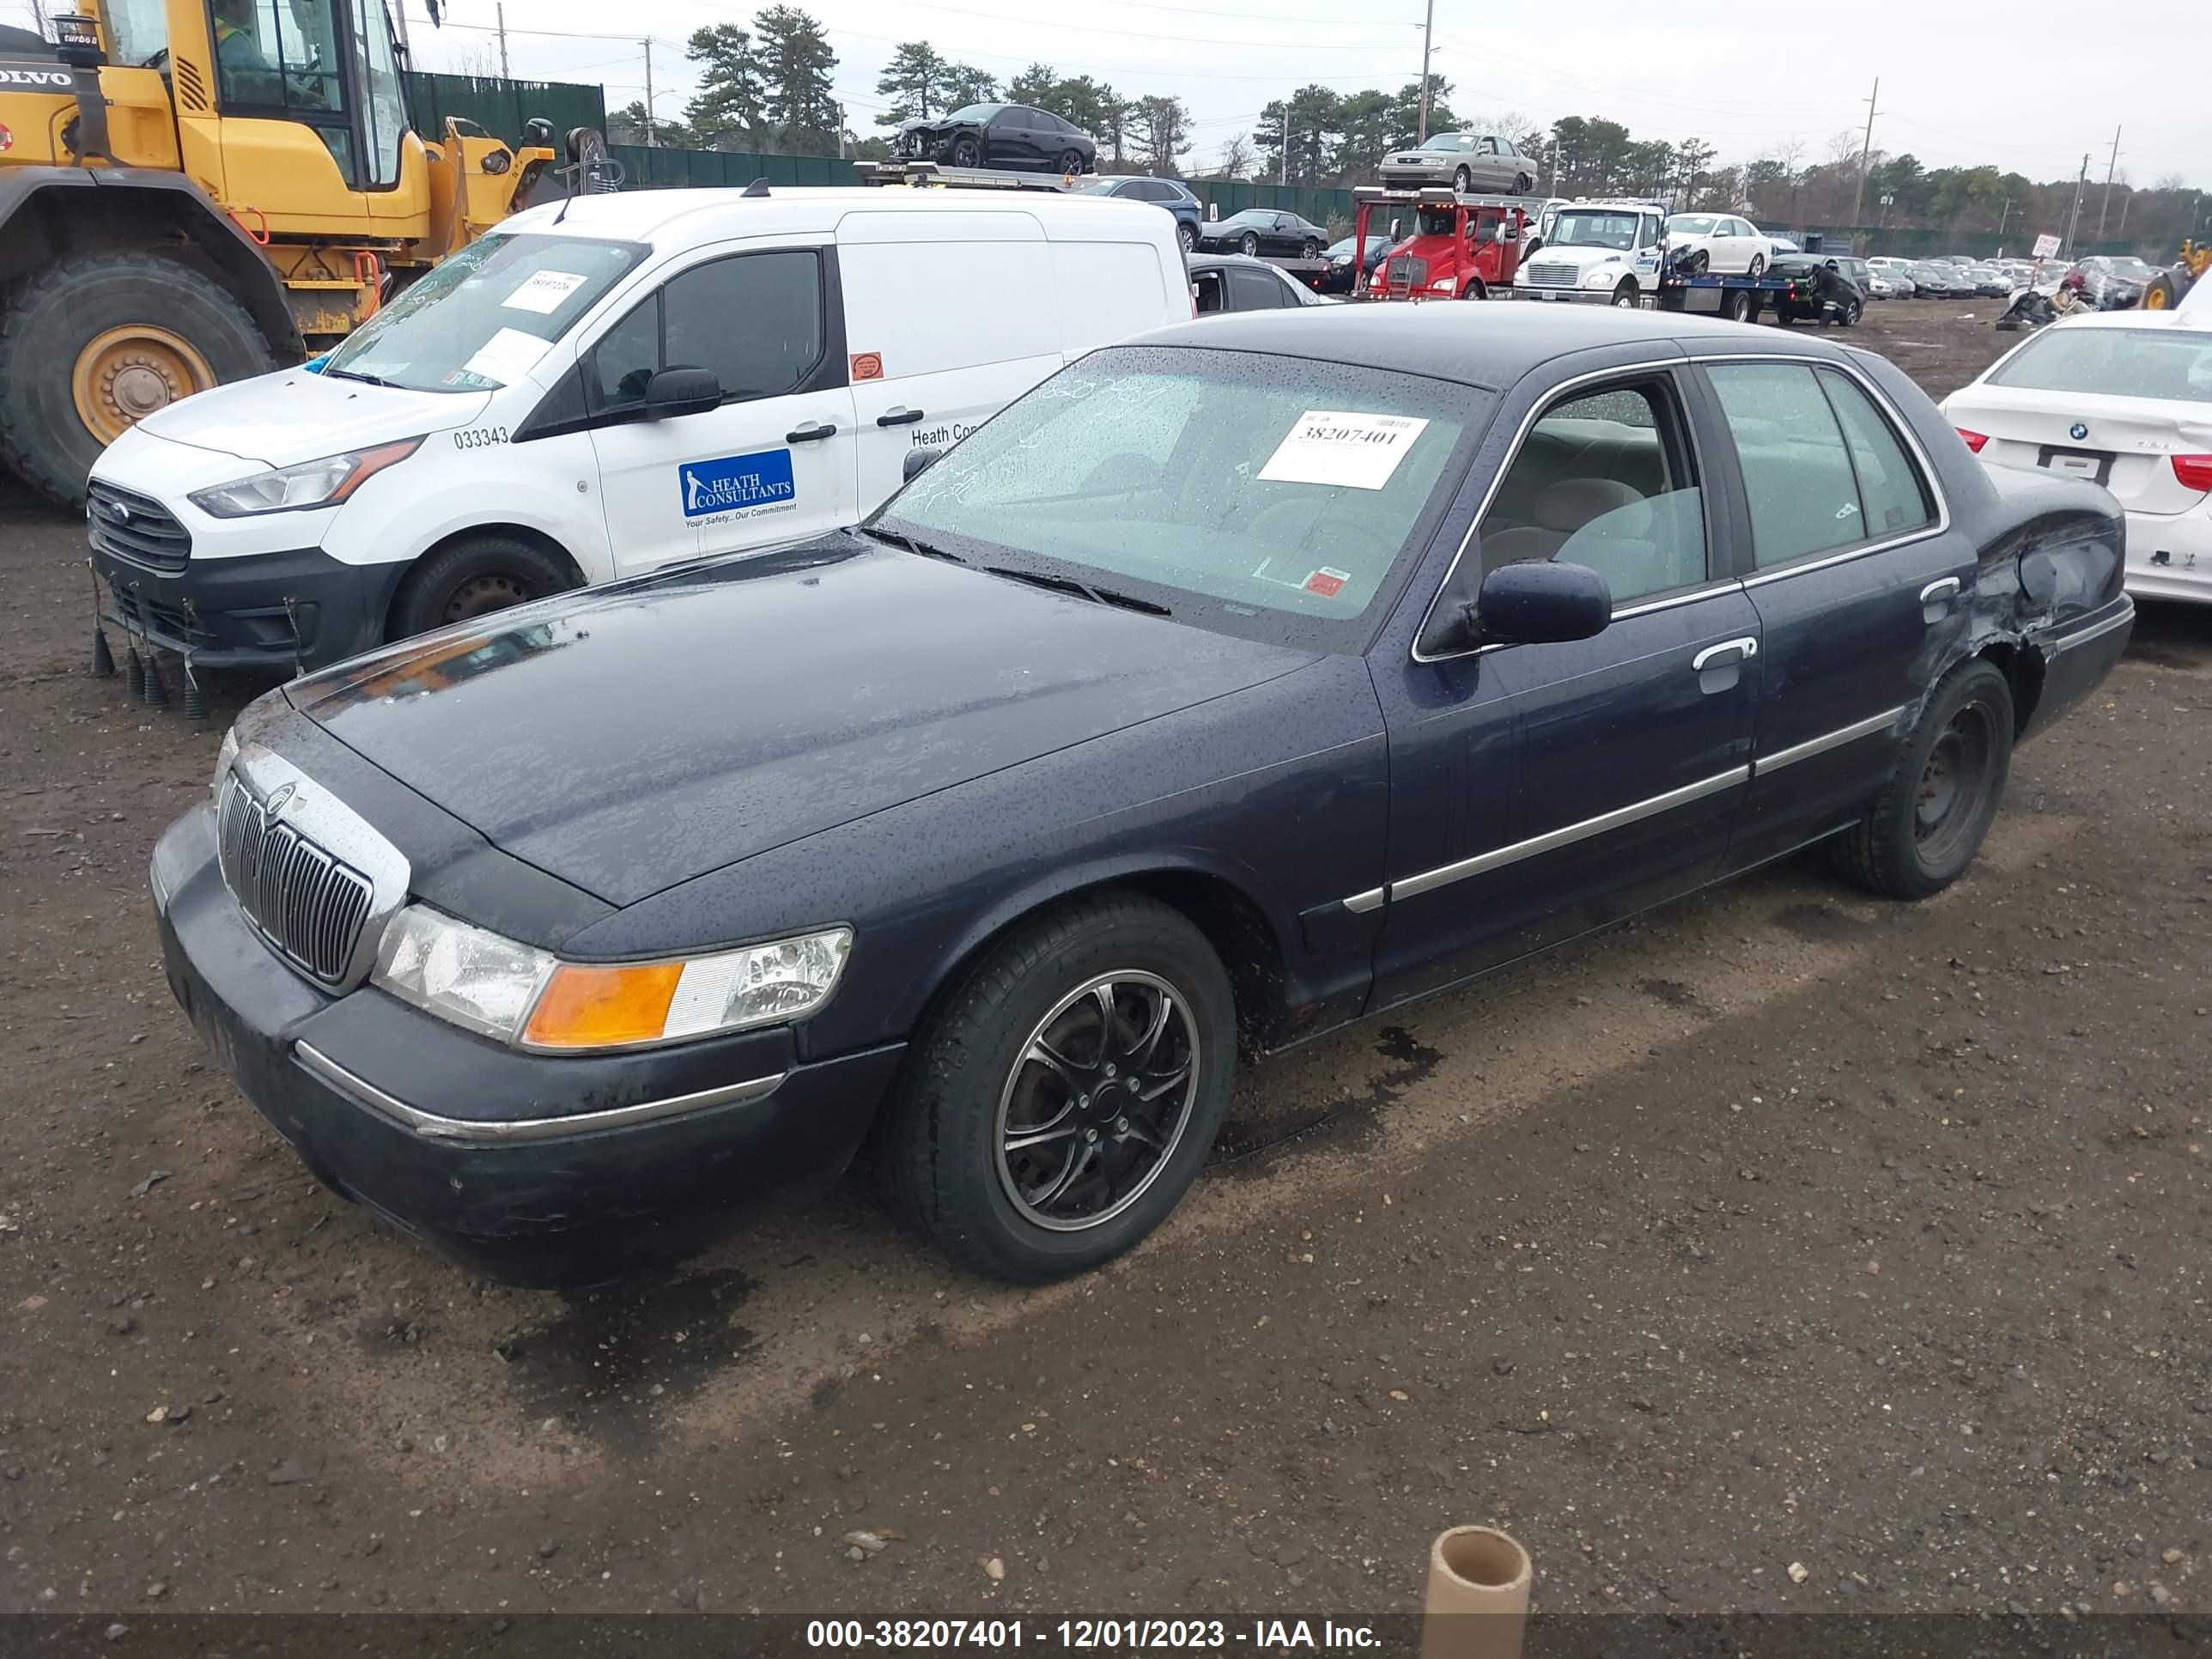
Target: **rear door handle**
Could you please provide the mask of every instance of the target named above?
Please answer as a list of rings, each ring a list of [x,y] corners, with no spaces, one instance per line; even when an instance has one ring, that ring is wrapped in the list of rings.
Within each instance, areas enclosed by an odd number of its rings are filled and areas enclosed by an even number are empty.
[[[1698,652],[1692,662],[1693,672],[1702,673],[1713,666],[1728,667],[1735,664],[1718,660],[1733,653],[1737,661],[1747,660],[1758,655],[1759,642],[1755,637],[1744,637],[1712,645]]]
[[[1957,577],[1947,577],[1930,582],[1920,591],[1919,599],[1925,623],[1931,625],[1949,614],[1952,602],[1961,592],[1961,582]]]
[[[924,418],[924,410],[898,406],[886,411],[876,417],[876,425],[886,428],[895,425],[916,423]]]
[[[832,423],[817,422],[812,424],[794,428],[787,434],[787,441],[793,443],[816,441],[833,436],[838,428]]]

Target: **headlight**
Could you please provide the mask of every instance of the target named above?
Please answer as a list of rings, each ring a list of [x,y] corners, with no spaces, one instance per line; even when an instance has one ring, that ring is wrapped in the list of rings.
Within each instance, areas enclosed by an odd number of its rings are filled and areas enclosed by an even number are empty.
[[[1620,268],[1617,262],[1608,262],[1584,273],[1581,282],[1583,287],[1605,288],[1613,286],[1620,273]]]
[[[554,1052],[619,1048],[674,1042],[803,1018],[827,1003],[850,951],[852,931],[843,927],[692,957],[649,963],[602,964],[569,963],[418,905],[404,909],[387,928],[371,981],[395,996],[465,1028],[526,1048]]]
[[[374,474],[412,455],[425,440],[419,436],[374,447],[336,455],[261,474],[191,494],[188,499],[214,517],[232,518],[340,504]]]
[[[219,748],[218,757],[210,787],[219,791],[225,775],[228,772],[239,752],[240,746],[234,726],[226,731]]]
[[[1455,290],[1456,284],[1456,277],[1448,276],[1437,280],[1431,284],[1432,288],[1440,292],[1449,293]]]

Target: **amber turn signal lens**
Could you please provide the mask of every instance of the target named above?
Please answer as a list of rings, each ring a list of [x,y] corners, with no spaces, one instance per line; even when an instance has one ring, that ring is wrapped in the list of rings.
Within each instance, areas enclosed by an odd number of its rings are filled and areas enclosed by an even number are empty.
[[[627,966],[597,966],[562,963],[556,969],[537,1000],[522,1037],[526,1045],[544,1048],[593,1048],[655,1041],[663,1036],[672,1001],[684,970],[681,962]]]

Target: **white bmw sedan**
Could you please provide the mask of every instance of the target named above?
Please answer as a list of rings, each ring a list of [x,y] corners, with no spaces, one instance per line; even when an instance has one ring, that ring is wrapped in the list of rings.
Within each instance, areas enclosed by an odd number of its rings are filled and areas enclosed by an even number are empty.
[[[2137,597],[2212,603],[2212,313],[2178,310],[2093,313],[2068,319],[2032,335],[1941,405],[1946,415],[1984,463],[2092,479],[2108,489],[2127,512],[2126,586]]]

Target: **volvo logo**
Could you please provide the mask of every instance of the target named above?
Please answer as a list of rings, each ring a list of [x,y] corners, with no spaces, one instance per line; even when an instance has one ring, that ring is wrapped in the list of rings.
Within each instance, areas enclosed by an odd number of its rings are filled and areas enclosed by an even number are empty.
[[[2088,428],[2085,422],[2076,422],[2069,428],[2069,436],[2077,442],[2085,440],[2088,437]]]
[[[296,793],[296,783],[285,782],[272,791],[267,800],[265,809],[270,817],[277,816],[293,799]]]

